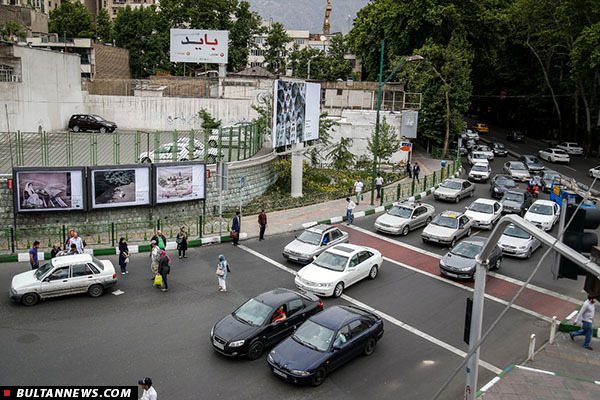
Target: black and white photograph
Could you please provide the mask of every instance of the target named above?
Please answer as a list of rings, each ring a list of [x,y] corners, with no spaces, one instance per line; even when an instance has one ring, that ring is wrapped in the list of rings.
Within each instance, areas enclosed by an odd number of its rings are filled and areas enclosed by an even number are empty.
[[[15,171],[16,186],[18,189],[18,193],[16,197],[17,203],[17,209],[19,212],[30,211],[49,211],[83,209],[83,176],[82,171],[35,171],[31,170],[27,171]]]
[[[91,203],[92,208],[103,208],[120,207],[138,205],[146,205],[150,204],[150,169],[147,167],[132,167],[122,166],[118,168],[114,167],[106,168],[89,168],[88,173],[90,181]]]
[[[315,83],[283,81],[277,80],[275,83],[275,97],[273,119],[273,139],[274,147],[279,147],[303,142],[309,140],[314,140],[318,138],[318,131],[320,108],[320,85]]]
[[[156,202],[160,203],[182,201],[200,199],[204,199],[204,184],[205,164],[188,165],[166,166],[156,166]]]

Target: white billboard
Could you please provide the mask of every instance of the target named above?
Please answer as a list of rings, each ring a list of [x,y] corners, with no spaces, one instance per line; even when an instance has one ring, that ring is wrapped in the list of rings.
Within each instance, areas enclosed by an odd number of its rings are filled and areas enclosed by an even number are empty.
[[[418,111],[404,110],[401,113],[402,116],[401,121],[401,125],[400,136],[406,138],[417,138],[418,116]]]
[[[273,133],[273,141],[274,147],[279,147],[301,142],[318,139],[319,135],[320,95],[320,84],[303,82],[286,81],[276,80],[274,88]]]
[[[225,64],[228,62],[228,39],[229,31],[204,30],[192,29],[170,29],[170,62],[206,63]]]

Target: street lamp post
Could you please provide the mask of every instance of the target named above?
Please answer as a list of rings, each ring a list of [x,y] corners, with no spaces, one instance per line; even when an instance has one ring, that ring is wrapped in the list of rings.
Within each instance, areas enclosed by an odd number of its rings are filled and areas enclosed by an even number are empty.
[[[425,59],[419,55],[414,55],[403,58],[400,62],[384,81],[382,83],[384,48],[384,41],[382,41],[380,63],[380,68],[378,88],[378,94],[377,107],[376,122],[374,142],[373,168],[372,173],[371,205],[374,205],[375,181],[377,172],[377,168],[379,147],[379,136],[380,118],[381,96],[381,92],[382,86],[386,84],[400,68],[406,62],[422,60]]]

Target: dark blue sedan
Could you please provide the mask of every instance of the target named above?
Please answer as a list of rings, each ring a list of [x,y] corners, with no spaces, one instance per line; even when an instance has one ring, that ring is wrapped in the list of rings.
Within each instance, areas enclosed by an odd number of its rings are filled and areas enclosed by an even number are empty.
[[[384,335],[383,320],[377,315],[364,309],[353,306],[334,306],[311,317],[296,330],[294,334],[275,347],[268,356],[267,360],[273,373],[286,380],[295,383],[317,386],[321,384],[329,373],[361,354],[370,355],[374,352],[377,341]]]

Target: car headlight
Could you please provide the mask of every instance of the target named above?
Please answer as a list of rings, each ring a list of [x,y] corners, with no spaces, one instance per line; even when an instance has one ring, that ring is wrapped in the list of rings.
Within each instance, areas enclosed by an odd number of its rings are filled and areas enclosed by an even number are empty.
[[[333,283],[331,282],[329,283],[322,283],[318,286],[325,287],[332,287],[333,285]]]
[[[440,266],[444,266],[445,268],[446,264],[442,261],[444,260],[440,260]]]
[[[295,375],[304,376],[306,376],[310,374],[310,372],[299,370],[295,370],[294,369],[290,370],[290,372]]]
[[[212,327],[210,332],[210,336],[212,339],[214,332],[214,324],[213,327]]]
[[[466,267],[458,268],[462,271],[466,271],[471,269],[473,267],[468,266],[464,266]]]
[[[527,248],[527,246],[519,246],[519,250],[526,250]]]
[[[272,355],[275,352],[272,352],[268,354],[267,359],[269,362],[274,363],[274,359]]]
[[[229,343],[229,347],[239,347],[245,344],[245,340],[239,340],[237,341],[236,341]]]
[[[499,192],[499,188],[498,187],[494,187],[494,192]]]

